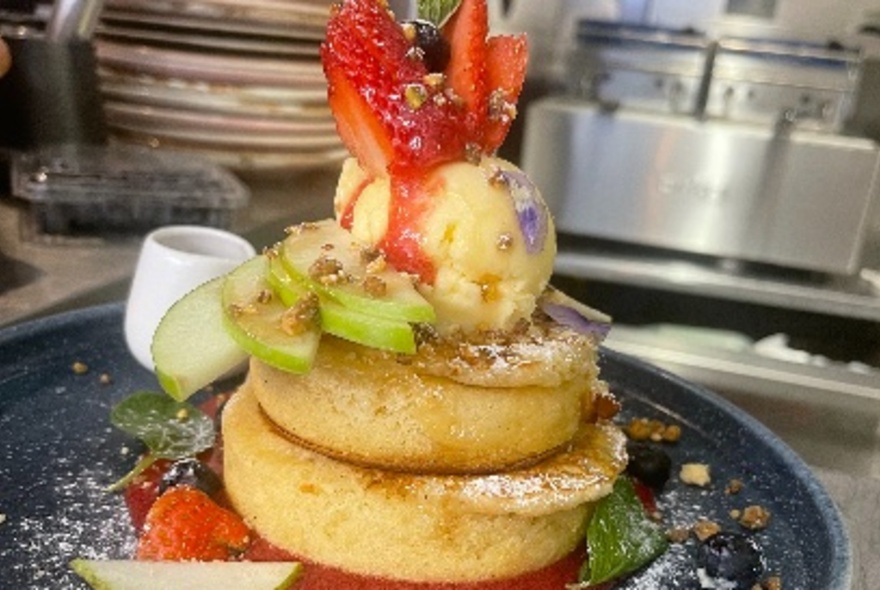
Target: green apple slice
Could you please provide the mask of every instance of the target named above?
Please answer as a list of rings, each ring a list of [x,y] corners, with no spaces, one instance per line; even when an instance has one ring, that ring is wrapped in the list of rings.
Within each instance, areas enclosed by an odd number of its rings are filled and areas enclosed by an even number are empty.
[[[270,365],[289,372],[304,373],[310,370],[319,344],[321,332],[317,322],[289,322],[288,318],[300,301],[295,302],[293,308],[284,304],[280,297],[274,295],[267,280],[269,262],[266,256],[258,256],[236,268],[223,281],[221,297],[224,321],[228,334],[242,349]]]
[[[244,364],[247,354],[229,335],[224,325],[221,295],[224,278],[222,277],[208,282],[195,289],[176,302],[165,314],[155,332],[151,345],[151,353],[160,385],[170,396],[179,401],[183,401],[200,389]]]
[[[415,338],[412,326],[408,322],[363,314],[346,307],[326,296],[320,296],[319,312],[323,331],[338,337],[373,348],[409,354],[415,353],[416,349]],[[308,288],[289,275],[278,258],[270,259],[267,281],[285,304],[290,305],[301,298]]]
[[[240,590],[286,590],[300,576],[302,569],[301,563],[292,562],[188,562],[74,559],[70,565],[74,571],[96,590]]]
[[[414,287],[411,277],[388,266],[382,269],[372,268],[363,255],[369,248],[357,242],[349,232],[342,228],[331,219],[297,226],[282,243],[279,249],[284,266],[295,279],[305,282],[316,291],[359,313],[410,322],[432,322],[436,319],[433,307]],[[331,282],[315,276],[313,269],[316,261],[323,259],[338,262],[347,280]],[[383,285],[383,294],[372,293],[365,282],[368,278]]]

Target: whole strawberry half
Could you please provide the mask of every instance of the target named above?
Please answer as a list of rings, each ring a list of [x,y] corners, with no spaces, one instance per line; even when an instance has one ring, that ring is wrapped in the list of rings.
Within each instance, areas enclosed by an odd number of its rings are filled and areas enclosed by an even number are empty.
[[[450,63],[442,73],[430,73],[412,39],[408,37],[383,0],[345,0],[333,9],[321,55],[328,86],[328,98],[342,139],[364,167],[375,175],[428,169],[443,163],[482,153],[492,153],[499,147],[515,115],[515,104],[525,77],[527,54],[525,38],[520,36],[488,37],[486,0],[464,0],[441,32],[450,45]]]
[[[195,488],[187,486],[178,486],[168,490],[157,499],[147,514],[137,550],[137,559],[150,561],[167,560],[175,561],[194,560],[201,561],[226,560],[236,557],[246,550],[252,538],[251,532],[239,516],[215,503],[207,494]]]

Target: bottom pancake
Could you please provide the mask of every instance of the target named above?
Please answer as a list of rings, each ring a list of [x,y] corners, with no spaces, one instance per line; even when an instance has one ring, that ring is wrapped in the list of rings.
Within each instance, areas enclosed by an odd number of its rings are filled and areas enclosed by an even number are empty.
[[[511,577],[550,565],[571,552],[582,540],[591,502],[608,493],[625,462],[624,437],[611,425],[586,425],[571,450],[526,470],[485,476],[425,476],[398,474],[346,464],[301,447],[285,438],[262,412],[247,382],[227,405],[223,413],[224,469],[227,493],[234,507],[260,535],[284,550],[306,559],[356,573],[400,580],[461,582]]]

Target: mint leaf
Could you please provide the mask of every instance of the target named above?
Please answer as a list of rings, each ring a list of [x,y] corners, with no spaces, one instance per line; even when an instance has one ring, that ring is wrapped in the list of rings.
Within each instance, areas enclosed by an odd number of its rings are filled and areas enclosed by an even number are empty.
[[[211,447],[215,443],[216,434],[213,420],[196,407],[186,402],[179,402],[162,393],[146,392],[138,392],[117,403],[111,410],[110,420],[112,424],[121,430],[141,440],[149,448],[149,453],[125,476],[109,488],[114,492],[123,488],[158,459],[174,460],[194,455]]]
[[[435,24],[438,28],[443,26],[446,22],[459,7],[462,0],[417,0],[417,18],[427,20]]]
[[[581,570],[579,581],[588,585],[599,584],[631,573],[652,561],[666,550],[669,542],[660,527],[649,519],[630,479],[622,476],[617,480],[611,493],[597,503],[587,529],[588,560]]]

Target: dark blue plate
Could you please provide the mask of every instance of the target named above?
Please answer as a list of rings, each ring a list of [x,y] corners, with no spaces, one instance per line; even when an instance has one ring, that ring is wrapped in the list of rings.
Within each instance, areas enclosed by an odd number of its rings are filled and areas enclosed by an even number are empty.
[[[134,362],[123,341],[121,304],[111,304],[44,319],[0,331],[0,515],[0,587],[20,589],[85,588],[68,570],[67,563],[74,557],[128,557],[135,542],[121,498],[102,489],[132,467],[138,447],[108,424],[110,405],[136,390],[157,388],[154,376]],[[685,486],[673,477],[658,501],[666,526],[687,526],[702,516],[716,521],[726,529],[739,530],[729,511],[752,504],[762,505],[773,514],[768,528],[752,534],[765,552],[769,572],[781,575],[785,590],[844,590],[850,588],[851,568],[848,539],[837,509],[805,464],[764,426],[717,396],[648,365],[606,350],[603,355],[603,374],[624,404],[623,421],[631,417],[654,417],[683,426],[683,436],[678,444],[667,446],[675,464],[696,462],[709,464],[714,482],[708,490]],[[672,546],[665,556],[622,586],[633,589],[699,588],[694,562],[695,541]],[[726,495],[722,490],[731,477],[744,481],[745,489],[736,496]],[[89,368],[81,375],[72,367],[78,361]]]

